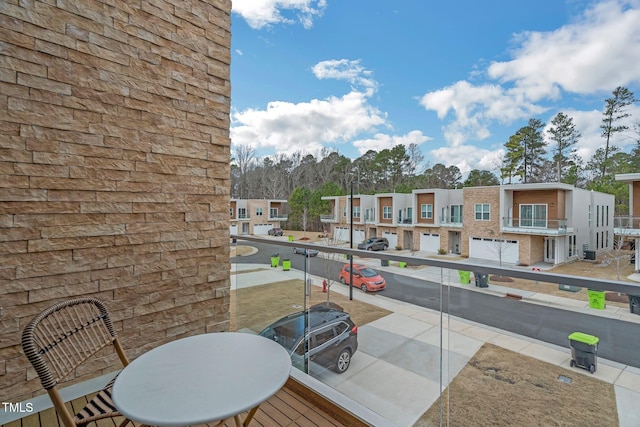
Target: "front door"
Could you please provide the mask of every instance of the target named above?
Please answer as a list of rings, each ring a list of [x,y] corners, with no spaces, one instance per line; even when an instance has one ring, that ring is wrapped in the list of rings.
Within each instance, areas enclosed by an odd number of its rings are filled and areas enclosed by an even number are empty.
[[[242,234],[249,234],[249,223],[247,222],[243,222],[242,225]]]
[[[551,263],[555,263],[556,242],[554,238],[545,238],[544,243],[544,261],[547,262]]]
[[[450,253],[459,254],[460,254],[461,246],[461,233],[456,231],[450,231],[449,234],[449,249]]]

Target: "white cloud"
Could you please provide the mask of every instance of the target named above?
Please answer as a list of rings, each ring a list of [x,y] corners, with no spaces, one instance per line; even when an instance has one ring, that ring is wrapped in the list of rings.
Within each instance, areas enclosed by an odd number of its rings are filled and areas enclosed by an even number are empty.
[[[237,49],[235,50],[238,55],[242,56],[243,54],[243,52],[239,49]]]
[[[488,84],[476,86],[466,81],[460,81],[443,89],[425,94],[420,102],[426,109],[435,111],[440,119],[445,119],[451,111],[456,119],[444,128],[445,137],[450,145],[457,146],[470,139],[481,140],[490,136],[489,126],[496,121],[503,124],[508,124],[516,120],[527,118],[543,112],[544,108],[527,101],[516,91],[505,89],[498,85]]]
[[[640,43],[640,0],[608,0],[595,5],[572,23],[551,32],[528,32],[517,35],[515,40],[520,46],[512,52],[513,60],[492,63],[486,71],[492,82],[474,85],[466,81],[460,81],[442,89],[427,93],[419,100],[426,110],[435,111],[441,120],[449,119],[443,129],[448,144],[456,148],[471,140],[481,140],[489,136],[493,124],[510,125],[516,121],[536,116],[546,111],[543,102],[558,100],[564,92],[595,95],[609,94],[618,85],[626,86],[640,81]],[[588,128],[594,124],[585,122],[583,128],[576,119],[576,124],[585,137],[594,135]],[[581,150],[590,152],[594,143],[585,143]],[[598,116],[596,128],[601,121]]]
[[[270,102],[265,110],[251,109],[232,113],[231,137],[233,144],[247,144],[259,148],[272,148],[281,153],[303,150],[325,143],[340,143],[355,137],[362,132],[369,132],[386,123],[386,115],[368,103],[367,95],[357,91],[352,91],[341,97],[330,97],[322,100],[314,99],[308,102],[294,103],[279,101]]]
[[[590,94],[600,91],[610,92],[617,86],[640,82],[639,68],[629,64],[640,64],[640,1],[611,0],[603,2],[586,11],[584,15],[579,21],[551,32],[527,32],[518,36],[522,46],[514,51],[514,59],[506,62],[493,62],[488,69],[488,75],[503,82],[513,82],[526,98],[535,101],[546,98],[556,98],[559,94],[559,87],[568,92]]]
[[[312,28],[314,19],[322,16],[326,7],[326,0],[233,0],[232,7],[232,11],[243,17],[251,28],[256,29],[260,29],[275,24],[292,24],[299,21],[306,29]],[[293,12],[296,19],[289,18],[282,15],[282,11]]]
[[[354,141],[353,144],[358,150],[361,155],[370,150],[380,151],[384,149],[390,149],[397,145],[403,144],[406,148],[411,144],[419,145],[432,139],[418,130],[414,130],[404,135],[391,135],[380,133],[375,134],[373,138],[363,139]]]
[[[355,86],[361,86],[365,88],[370,96],[375,91],[378,85],[376,81],[371,78],[372,72],[361,66],[359,60],[352,60],[342,59],[338,60],[335,59],[322,61],[312,67],[312,71],[318,79],[332,79],[345,80]]]
[[[492,171],[499,179],[499,168],[500,160],[505,151],[501,148],[496,150],[489,150],[470,145],[460,145],[455,147],[442,147],[430,151],[430,153],[436,163],[441,163],[447,166],[454,165],[459,168],[464,179],[472,169],[487,170]]]

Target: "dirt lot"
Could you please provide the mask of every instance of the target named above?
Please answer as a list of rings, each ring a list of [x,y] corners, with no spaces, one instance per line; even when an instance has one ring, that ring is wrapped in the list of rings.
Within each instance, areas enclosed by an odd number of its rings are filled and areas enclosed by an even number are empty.
[[[446,390],[443,399],[443,412],[445,420],[442,425],[489,426],[618,426],[618,421],[614,385],[578,373],[489,344],[484,344]],[[439,426],[440,404],[438,400],[420,419],[414,426]],[[558,380],[560,375],[571,379],[571,384]],[[451,419],[446,422],[447,414]]]

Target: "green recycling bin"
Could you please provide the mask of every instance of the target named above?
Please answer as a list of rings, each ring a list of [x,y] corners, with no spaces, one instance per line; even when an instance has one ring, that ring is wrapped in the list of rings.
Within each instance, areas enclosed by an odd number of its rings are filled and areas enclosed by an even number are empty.
[[[400,261],[398,264],[400,268],[405,268],[407,264],[406,262]]]
[[[294,236],[293,235],[289,235],[288,237],[288,241],[291,242],[295,241],[294,240]]]
[[[283,271],[289,271],[291,268],[291,262],[289,259],[285,259],[282,261],[282,265]]]
[[[595,336],[580,332],[575,332],[567,336],[570,342],[571,352],[571,357],[570,366],[572,367],[576,366],[588,370],[593,374],[597,368],[597,349],[599,341],[599,338]]]
[[[271,257],[271,267],[277,267],[279,266],[280,258],[279,256],[275,255]]]
[[[469,284],[470,282],[470,272],[468,271],[458,270],[460,282],[462,284]]]
[[[605,293],[604,291],[588,289],[587,291],[589,302],[589,307],[591,308],[603,310],[606,306],[605,297]]]

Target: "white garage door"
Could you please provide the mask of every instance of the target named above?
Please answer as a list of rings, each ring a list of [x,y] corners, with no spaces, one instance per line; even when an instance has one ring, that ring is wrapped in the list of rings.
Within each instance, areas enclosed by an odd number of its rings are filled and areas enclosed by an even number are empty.
[[[389,244],[389,248],[394,248],[398,245],[397,240],[397,234],[395,233],[387,232],[383,232],[381,236],[385,238],[388,240]]]
[[[420,251],[433,252],[437,252],[440,248],[440,238],[439,234],[422,233],[420,237]]]
[[[255,224],[253,227],[253,234],[256,235],[266,235],[271,228],[274,228],[272,224]]]
[[[354,245],[356,245],[359,243],[360,243],[365,240],[365,234],[364,230],[356,230],[354,229],[353,233]]]
[[[235,224],[230,226],[230,234],[236,235],[238,234],[237,231],[237,225]]]
[[[469,257],[489,260],[506,262],[515,264],[519,258],[519,246],[517,241],[509,240],[471,237],[469,240]]]
[[[334,240],[339,241],[348,241],[349,237],[349,228],[343,227],[335,227],[334,232]]]

